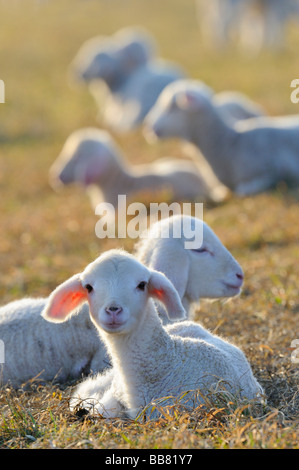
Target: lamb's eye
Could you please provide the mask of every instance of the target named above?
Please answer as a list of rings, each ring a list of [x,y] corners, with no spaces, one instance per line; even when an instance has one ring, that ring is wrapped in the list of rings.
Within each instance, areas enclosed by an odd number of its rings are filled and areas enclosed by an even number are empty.
[[[196,249],[192,249],[193,252],[200,253],[208,253],[212,254],[209,250],[203,247]]]
[[[86,283],[85,288],[88,292],[89,293],[91,293],[93,291],[93,287],[89,284],[87,284]]]
[[[137,289],[141,290],[142,291],[146,290],[145,289],[146,283],[147,282],[143,281],[139,283],[137,287]]]

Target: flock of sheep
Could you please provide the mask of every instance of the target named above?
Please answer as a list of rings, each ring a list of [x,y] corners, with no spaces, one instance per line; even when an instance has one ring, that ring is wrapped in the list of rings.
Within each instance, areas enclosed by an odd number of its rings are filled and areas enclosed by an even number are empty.
[[[154,403],[161,401],[164,407],[185,393],[185,406],[203,403],[205,395],[212,392],[260,403],[265,401],[263,389],[254,376],[249,363],[240,349],[226,340],[211,333],[193,319],[193,311],[201,299],[231,298],[239,294],[243,284],[243,270],[206,223],[194,217],[177,215],[158,222],[151,227],[147,237],[136,244],[132,255],[120,249],[106,251],[83,270],[57,287],[48,298],[18,300],[0,308],[0,338],[6,347],[0,382],[17,388],[33,380],[64,382],[85,377],[74,391],[70,404],[72,410],[84,409],[107,418],[116,417],[136,418],[143,409],[150,419],[160,415]],[[77,182],[87,189],[93,208],[103,200],[116,206],[119,193],[132,197],[145,190],[153,193],[166,188],[172,191],[173,199],[180,201],[220,201],[230,194],[247,195],[266,190],[282,180],[299,185],[299,117],[268,117],[260,106],[238,92],[216,93],[202,82],[186,77],[180,67],[157,58],[155,42],[144,30],[126,28],[109,37],[93,38],[82,46],[71,67],[71,72],[75,78],[87,84],[99,105],[101,122],[115,132],[126,132],[142,127],[147,140],[175,137],[192,144],[195,152],[191,161],[165,159],[146,165],[130,165],[107,129],[90,128],[77,130],[67,138],[60,154],[50,170],[50,182],[55,187]],[[203,243],[195,249],[186,249],[182,226],[188,222],[193,230],[203,233]],[[178,228],[183,235],[179,238],[175,237]],[[163,237],[166,228],[170,237]]]

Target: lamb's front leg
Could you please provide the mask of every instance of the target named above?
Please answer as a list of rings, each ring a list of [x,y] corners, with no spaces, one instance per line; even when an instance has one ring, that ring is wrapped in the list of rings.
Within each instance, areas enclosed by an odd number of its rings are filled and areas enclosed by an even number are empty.
[[[103,396],[97,404],[95,404],[94,408],[94,412],[99,414],[104,418],[113,418],[120,417],[125,414],[124,413],[124,409],[120,402],[113,396],[112,389],[110,388],[105,392]]]

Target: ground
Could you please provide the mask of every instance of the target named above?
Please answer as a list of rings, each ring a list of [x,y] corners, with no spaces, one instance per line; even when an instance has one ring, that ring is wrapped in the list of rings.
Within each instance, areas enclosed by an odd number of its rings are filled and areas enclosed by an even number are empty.
[[[5,82],[5,103],[0,105],[0,186],[1,190],[0,209],[1,224],[0,243],[0,292],[1,304],[26,296],[46,296],[62,281],[79,271],[102,251],[117,245],[132,250],[133,240],[99,240],[95,234],[96,217],[85,194],[79,187],[71,187],[58,194],[48,184],[48,171],[67,137],[73,130],[85,126],[98,126],[96,106],[87,89],[70,83],[68,75],[68,66],[83,41],[95,35],[111,34],[123,26],[141,24],[153,34],[159,46],[160,55],[181,64],[191,77],[203,80],[217,91],[228,90],[242,91],[261,104],[270,115],[297,114],[299,105],[292,103],[290,83],[298,74],[299,59],[298,55],[299,33],[294,23],[288,29],[287,47],[281,52],[266,51],[255,57],[234,46],[219,52],[211,51],[203,42],[195,16],[193,3],[182,0],[92,0],[88,1],[72,0],[48,1],[17,0],[0,4],[1,79]],[[243,349],[266,392],[269,404],[257,415],[244,408],[227,408],[215,403],[207,410],[199,408],[191,415],[178,410],[173,416],[166,414],[157,422],[144,423],[96,420],[73,416],[68,409],[68,399],[75,382],[60,386],[55,384],[35,385],[25,392],[4,388],[0,392],[0,448],[7,448],[241,448],[298,448],[299,403],[298,390],[298,365],[292,342],[298,338],[299,293],[298,232],[299,206],[299,191],[282,185],[274,190],[254,197],[241,198],[233,197],[217,207],[204,207],[204,218],[244,268],[245,282],[242,294],[230,302],[203,303],[195,318],[212,330],[225,336]],[[149,145],[139,130],[115,137],[130,161],[135,163],[152,161],[164,156],[184,157],[182,145],[175,140]]]

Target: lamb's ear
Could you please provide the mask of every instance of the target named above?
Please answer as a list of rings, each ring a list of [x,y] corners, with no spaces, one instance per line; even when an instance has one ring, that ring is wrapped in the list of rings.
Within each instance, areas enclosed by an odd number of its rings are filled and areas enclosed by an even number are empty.
[[[165,240],[160,240],[151,254],[150,259],[147,263],[147,265],[157,271],[164,273],[169,280],[170,280],[177,291],[181,299],[184,297],[187,287],[189,277],[190,259],[187,252],[181,244],[182,243],[176,243],[172,240],[167,239]]]
[[[199,110],[206,104],[206,100],[205,96],[201,96],[200,94],[195,92],[191,90],[187,90],[177,93],[176,98],[176,103],[178,107],[184,110],[188,110],[192,112],[193,111],[194,112]]]
[[[42,316],[47,320],[51,322],[57,323],[66,321],[71,314],[75,311],[78,306],[87,300],[87,292],[82,286],[79,275],[77,274],[60,285],[51,293],[45,306],[42,312]]]
[[[170,320],[181,320],[186,318],[186,312],[182,304],[178,293],[169,279],[163,274],[157,271],[151,270],[151,275],[150,279],[148,283],[148,291],[150,296],[156,299],[164,304],[166,308],[168,316]]]

